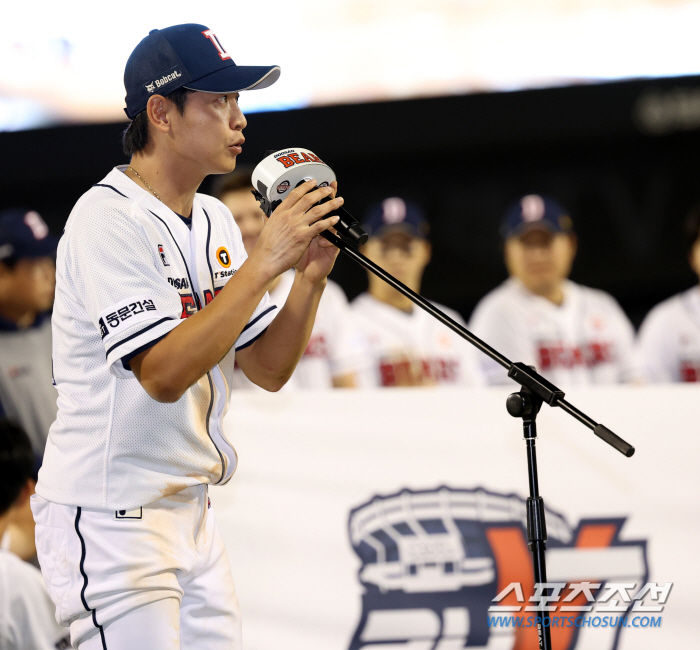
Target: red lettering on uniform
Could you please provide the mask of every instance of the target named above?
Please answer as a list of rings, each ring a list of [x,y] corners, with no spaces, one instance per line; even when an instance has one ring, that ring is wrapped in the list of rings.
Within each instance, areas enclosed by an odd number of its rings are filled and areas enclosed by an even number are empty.
[[[304,357],[310,357],[328,359],[330,355],[325,337],[323,334],[311,337],[304,353]]]
[[[680,369],[680,373],[681,381],[693,383],[698,382],[698,369],[692,362],[688,361],[682,361]]]
[[[220,287],[215,289],[214,293],[212,296],[212,292],[207,289],[205,291],[204,289],[205,306],[211,303],[216,296],[220,293],[223,288],[224,287]]]
[[[196,312],[197,310],[196,304],[194,298],[191,294],[184,295],[180,294],[181,302],[183,310],[181,315],[181,319],[187,318]]]
[[[293,154],[289,154],[289,158],[295,163],[299,164],[304,162],[300,157],[298,153],[291,153]]]
[[[394,365],[389,362],[382,361],[379,368],[381,385],[385,387],[390,386],[396,386],[396,379],[394,369]]]
[[[276,159],[283,164],[285,168],[288,168],[296,164],[289,156],[280,156],[280,157]]]
[[[614,358],[613,348],[609,342],[592,342],[581,346],[566,346],[560,343],[546,344],[540,343],[536,353],[539,361],[538,368],[543,371],[556,368],[572,369],[577,366],[584,366],[592,368],[600,364],[613,362]]]

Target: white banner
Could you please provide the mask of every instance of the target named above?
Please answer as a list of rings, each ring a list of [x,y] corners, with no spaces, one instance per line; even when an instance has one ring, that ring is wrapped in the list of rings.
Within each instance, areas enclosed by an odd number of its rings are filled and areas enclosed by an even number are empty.
[[[525,601],[532,592],[532,565],[526,543],[524,499],[528,496],[527,461],[521,421],[511,418],[504,407],[509,388],[475,390],[393,389],[373,392],[341,391],[280,394],[235,393],[227,416],[228,434],[239,452],[240,468],[227,487],[211,489],[211,497],[230,556],[244,617],[244,639],[246,650],[450,650],[467,647],[524,650],[538,647],[534,628],[488,627],[489,606],[497,605],[524,610],[514,591],[498,603],[492,601],[510,582],[522,582]],[[552,633],[554,650],[644,650],[696,648],[700,627],[693,600],[700,569],[696,553],[700,536],[700,445],[697,422],[698,389],[694,386],[577,388],[566,399],[637,447],[635,456],[627,459],[561,410],[544,407],[538,419],[539,486],[547,509],[548,581],[568,584],[561,595],[572,594],[571,585],[589,582],[602,585],[594,594],[599,601],[593,613],[553,611]],[[672,590],[637,603],[660,611],[629,611],[639,590],[647,583],[673,584]],[[581,594],[564,605],[586,608],[586,598]],[[612,626],[626,615],[628,627]]]

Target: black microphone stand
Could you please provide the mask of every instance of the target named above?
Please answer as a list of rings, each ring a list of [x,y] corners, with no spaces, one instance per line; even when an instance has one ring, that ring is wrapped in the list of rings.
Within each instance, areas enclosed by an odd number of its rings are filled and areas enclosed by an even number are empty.
[[[507,397],[506,407],[510,416],[522,418],[527,454],[529,485],[529,496],[527,500],[527,527],[528,545],[532,554],[535,583],[541,585],[547,582],[546,574],[545,553],[547,539],[544,503],[539,493],[535,444],[536,438],[536,417],[543,403],[562,409],[590,429],[599,437],[627,457],[631,457],[635,451],[633,447],[602,424],[596,422],[564,399],[564,392],[537,373],[534,367],[518,362],[512,362],[401,282],[333,233],[326,231],[320,234],[360,265],[386,282],[417,305],[506,369],[510,378],[520,385],[520,390]],[[541,601],[537,608],[538,622],[537,629],[540,650],[552,650],[550,627],[544,623],[547,614],[544,610],[545,605]]]

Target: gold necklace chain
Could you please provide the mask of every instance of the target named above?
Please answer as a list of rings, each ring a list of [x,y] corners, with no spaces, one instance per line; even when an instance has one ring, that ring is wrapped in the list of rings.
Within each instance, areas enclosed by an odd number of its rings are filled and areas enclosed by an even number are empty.
[[[131,166],[127,168],[132,171],[144,184],[152,193],[158,200],[162,202],[161,198],[158,194],[142,176]]]

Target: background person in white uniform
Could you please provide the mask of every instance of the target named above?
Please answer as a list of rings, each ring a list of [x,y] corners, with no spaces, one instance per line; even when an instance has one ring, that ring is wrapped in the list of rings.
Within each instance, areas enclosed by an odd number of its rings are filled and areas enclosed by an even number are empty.
[[[655,306],[644,319],[638,334],[637,347],[639,362],[644,380],[651,383],[682,382],[700,382],[700,286],[696,283],[693,287],[671,297]],[[685,223],[688,262],[695,273],[700,279],[700,204],[691,210]]]
[[[357,383],[355,371],[362,354],[362,347],[344,291],[337,283],[329,279],[320,302],[309,341],[302,357],[289,380],[282,390],[354,387]],[[265,218],[259,204],[252,195],[251,171],[242,169],[218,180],[214,193],[231,212],[241,232],[246,252],[250,255],[254,249],[264,225]],[[271,282],[269,292],[272,302],[280,309],[286,301],[293,283],[295,272],[291,269]],[[258,387],[247,378],[240,367],[235,366],[233,387],[239,389],[254,389]]]
[[[470,328],[475,334],[514,362],[520,361],[535,366],[541,374],[563,389],[570,385],[619,383],[638,379],[633,358],[634,329],[615,299],[605,292],[583,286],[568,280],[577,249],[577,240],[572,228],[572,221],[565,209],[553,198],[534,194],[525,196],[507,209],[501,228],[505,263],[510,277],[478,302],[470,321]],[[484,355],[479,360],[489,384],[510,384],[505,370]]]
[[[54,608],[39,570],[7,550],[0,549],[0,650],[55,650],[69,647],[68,630],[57,624],[54,615]],[[34,462],[31,443],[26,433],[18,426],[0,418],[0,537],[13,522],[22,517],[34,488],[34,482],[31,478]]]
[[[475,359],[475,350],[471,345],[375,275],[368,272],[369,289],[350,304],[365,345],[365,356],[358,373],[362,387],[478,385],[482,383]],[[427,238],[429,225],[422,211],[418,206],[398,197],[392,197],[369,209],[363,227],[371,237],[361,250],[365,255],[414,291],[420,293],[423,273],[431,257],[431,246]],[[435,305],[457,322],[465,324],[459,314],[441,305]]]

